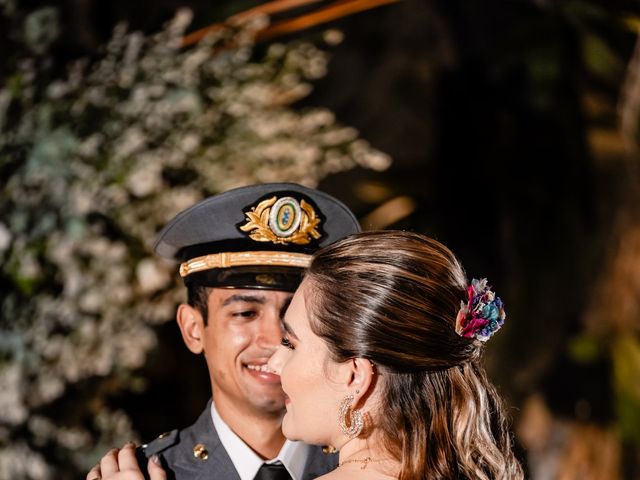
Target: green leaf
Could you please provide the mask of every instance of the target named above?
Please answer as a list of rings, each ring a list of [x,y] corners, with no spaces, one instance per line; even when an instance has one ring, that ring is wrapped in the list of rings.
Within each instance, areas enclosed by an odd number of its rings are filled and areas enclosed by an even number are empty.
[[[630,334],[619,337],[614,344],[612,354],[619,425],[623,438],[628,438],[640,444],[640,341]]]
[[[600,356],[601,352],[600,344],[596,338],[586,335],[581,335],[570,340],[568,346],[569,353],[572,359],[579,363],[585,364],[592,363]]]
[[[623,68],[623,62],[611,48],[600,38],[592,33],[587,33],[583,36],[582,43],[582,50],[583,60],[587,68],[593,73],[603,78],[614,80],[618,79],[622,72]]]

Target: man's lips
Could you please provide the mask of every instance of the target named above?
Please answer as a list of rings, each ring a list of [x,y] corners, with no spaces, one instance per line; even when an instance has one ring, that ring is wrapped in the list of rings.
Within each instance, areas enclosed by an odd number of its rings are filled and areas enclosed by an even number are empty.
[[[280,384],[280,376],[268,367],[266,363],[249,363],[243,365],[248,373],[254,378],[264,383],[273,384]]]

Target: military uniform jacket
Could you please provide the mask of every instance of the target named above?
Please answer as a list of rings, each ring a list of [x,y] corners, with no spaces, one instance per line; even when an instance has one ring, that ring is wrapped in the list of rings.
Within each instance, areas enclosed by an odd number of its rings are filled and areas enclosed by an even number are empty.
[[[215,429],[211,415],[211,401],[209,401],[205,410],[193,425],[183,430],[176,430],[163,434],[144,448],[144,455],[148,457],[157,454],[161,459],[167,473],[168,479],[183,480],[212,480],[216,479],[233,480],[241,480],[229,456],[223,446]],[[312,480],[328,472],[337,466],[337,455],[327,455],[323,453],[321,447],[313,446],[309,449],[309,454],[301,480]],[[146,464],[141,463],[141,467],[146,471]]]

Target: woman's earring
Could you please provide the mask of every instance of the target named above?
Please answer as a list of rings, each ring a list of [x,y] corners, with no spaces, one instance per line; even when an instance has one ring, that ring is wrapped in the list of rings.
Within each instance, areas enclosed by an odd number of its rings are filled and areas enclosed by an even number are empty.
[[[362,431],[364,422],[363,421],[363,416],[360,410],[351,409],[354,399],[354,395],[347,395],[341,403],[340,406],[338,419],[340,427],[344,435],[350,438],[356,438]]]

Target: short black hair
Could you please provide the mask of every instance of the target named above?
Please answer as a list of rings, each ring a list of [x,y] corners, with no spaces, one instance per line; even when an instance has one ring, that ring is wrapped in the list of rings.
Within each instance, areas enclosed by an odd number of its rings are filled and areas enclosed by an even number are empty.
[[[206,327],[208,323],[208,299],[211,288],[197,284],[192,283],[187,285],[187,303],[191,306],[199,311],[203,318],[204,324]]]

